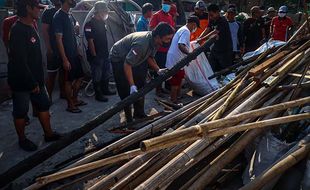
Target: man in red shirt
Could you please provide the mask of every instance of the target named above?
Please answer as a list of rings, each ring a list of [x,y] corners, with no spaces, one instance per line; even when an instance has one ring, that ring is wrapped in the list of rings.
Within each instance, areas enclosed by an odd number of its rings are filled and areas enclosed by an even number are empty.
[[[153,30],[159,23],[163,22],[167,23],[174,28],[175,28],[175,23],[173,19],[172,15],[169,14],[169,12],[171,8],[172,0],[163,0],[162,9],[155,13],[151,19],[150,22],[150,30]],[[168,49],[169,49],[170,44],[164,44],[163,46],[159,48],[155,56],[155,59],[158,64],[158,65],[160,68],[164,68],[166,63]],[[156,89],[156,95],[160,97],[163,97],[162,92],[162,85],[159,85]]]
[[[279,9],[278,16],[274,17],[272,20],[270,30],[271,38],[274,40],[287,41],[289,38],[289,31],[293,25],[293,22],[291,18],[287,16],[287,7],[285,6],[281,6]]]

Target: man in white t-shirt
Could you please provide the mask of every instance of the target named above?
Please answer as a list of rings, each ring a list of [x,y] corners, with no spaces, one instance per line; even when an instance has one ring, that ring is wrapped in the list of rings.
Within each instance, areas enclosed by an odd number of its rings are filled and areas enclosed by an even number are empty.
[[[175,34],[172,40],[170,47],[168,51],[166,65],[167,68],[170,69],[178,62],[188,54],[189,54],[190,44],[190,35],[191,33],[196,31],[197,27],[201,27],[199,25],[199,18],[195,16],[190,16],[187,20],[187,24],[179,29]],[[184,70],[182,69],[170,79],[171,91],[170,96],[172,102],[174,103],[178,103],[177,99],[179,92],[180,94],[182,80],[184,77]]]

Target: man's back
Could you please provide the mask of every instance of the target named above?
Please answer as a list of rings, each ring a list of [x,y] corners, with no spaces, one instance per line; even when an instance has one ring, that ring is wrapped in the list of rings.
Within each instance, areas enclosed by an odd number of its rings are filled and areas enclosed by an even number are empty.
[[[212,51],[218,51],[216,52],[227,51],[232,51],[232,41],[230,32],[229,25],[227,21],[224,17],[220,17],[217,21],[210,21],[208,27],[212,29],[210,30],[214,30],[215,29],[219,31],[219,38],[215,43],[213,49],[212,47]]]

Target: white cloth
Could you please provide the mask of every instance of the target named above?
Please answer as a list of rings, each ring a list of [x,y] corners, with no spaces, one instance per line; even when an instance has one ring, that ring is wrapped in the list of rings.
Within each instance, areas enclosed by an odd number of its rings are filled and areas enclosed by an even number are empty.
[[[233,51],[236,52],[238,51],[238,36],[239,24],[235,21],[233,22],[228,22],[229,24],[229,26],[231,34],[232,41],[233,47]]]
[[[189,50],[190,48],[190,31],[187,27],[186,25],[182,27],[175,33],[175,34],[173,38],[169,49],[167,55],[166,68],[170,69],[179,61],[186,56],[185,55],[185,54],[181,52],[181,51],[178,46],[178,44],[184,44]]]

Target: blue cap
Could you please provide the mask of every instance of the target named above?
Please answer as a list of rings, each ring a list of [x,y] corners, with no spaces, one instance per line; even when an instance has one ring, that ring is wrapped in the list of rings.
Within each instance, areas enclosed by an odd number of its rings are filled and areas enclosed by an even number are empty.
[[[279,9],[280,14],[282,12],[283,13],[287,13],[288,11],[288,10],[287,6],[281,6]]]

